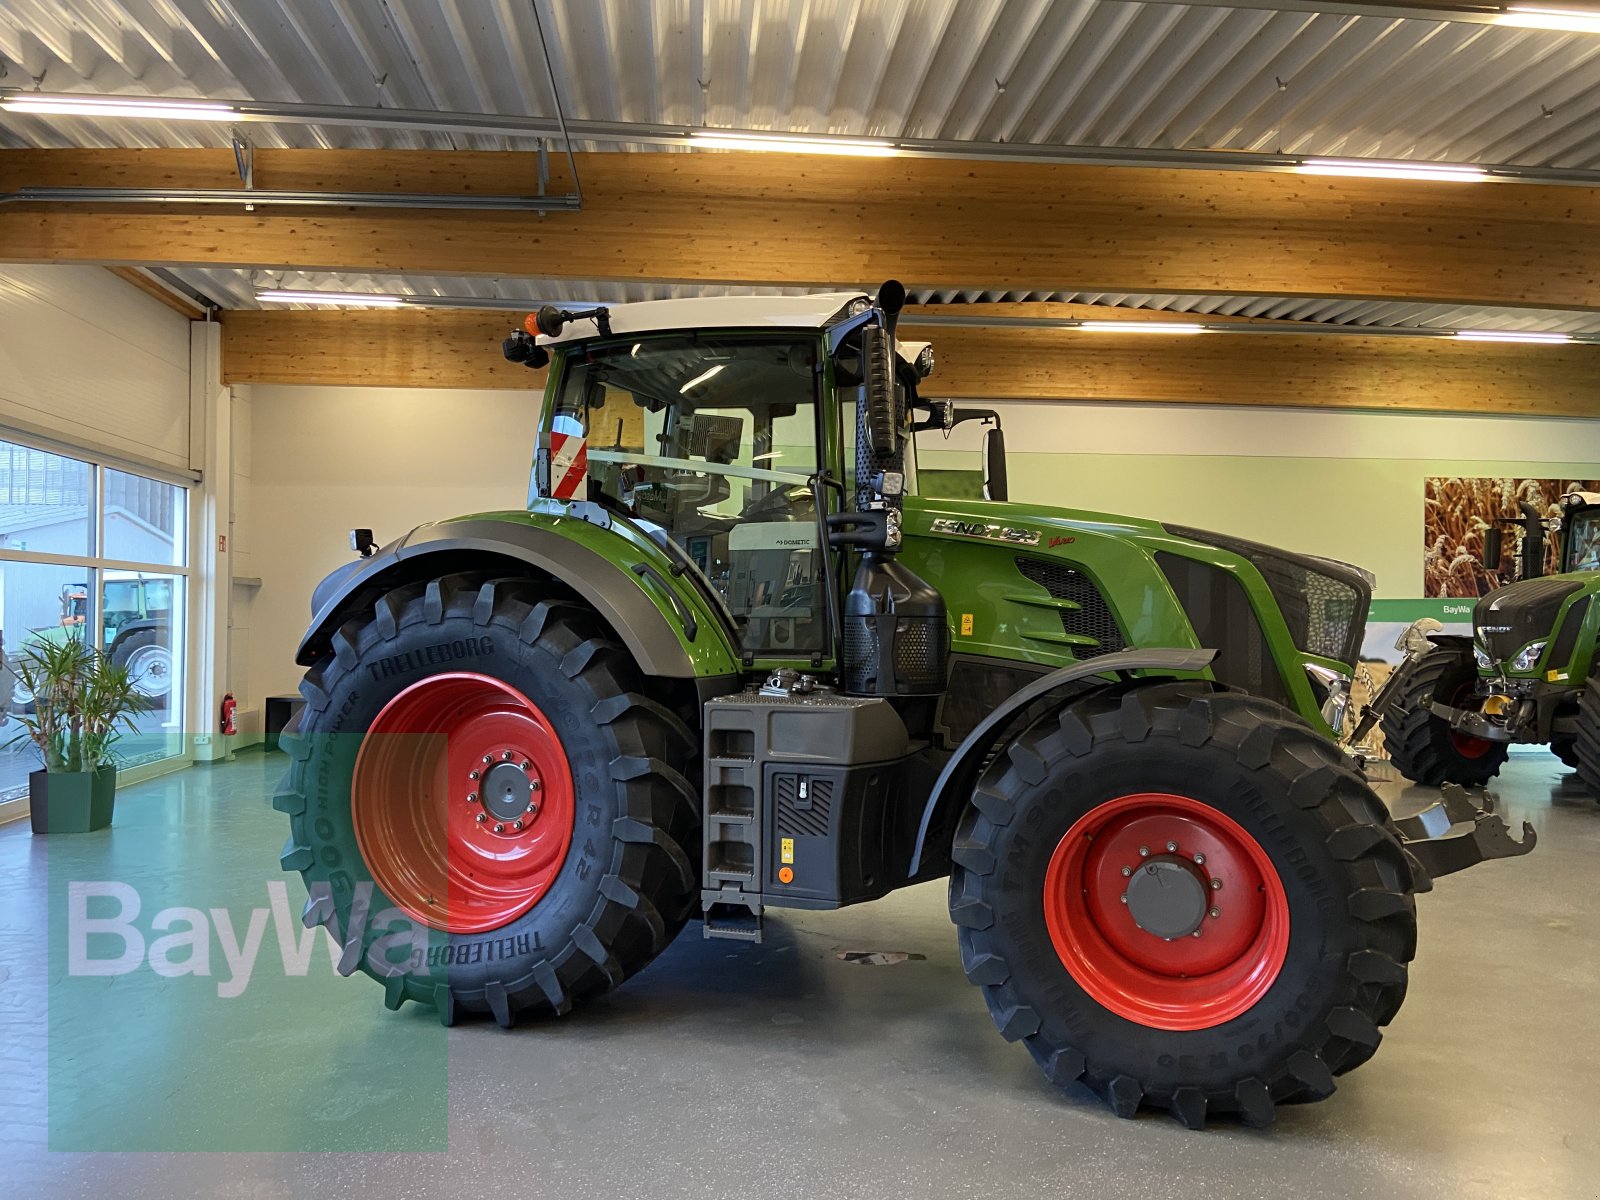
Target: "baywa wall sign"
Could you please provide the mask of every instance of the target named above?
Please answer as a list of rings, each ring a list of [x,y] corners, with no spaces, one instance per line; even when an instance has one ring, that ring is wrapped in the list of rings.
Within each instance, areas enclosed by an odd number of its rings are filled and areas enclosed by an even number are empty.
[[[1560,496],[1574,490],[1600,491],[1600,482],[1546,478],[1432,477],[1425,479],[1424,508],[1424,595],[1431,598],[1480,596],[1512,580],[1510,573],[1487,570],[1483,563],[1484,531],[1496,520],[1520,517],[1522,501],[1532,503],[1545,518],[1558,518]],[[1546,545],[1546,573],[1558,570],[1558,539],[1549,538]],[[1503,526],[1506,532],[1505,560],[1510,563],[1515,552],[1514,526]]]

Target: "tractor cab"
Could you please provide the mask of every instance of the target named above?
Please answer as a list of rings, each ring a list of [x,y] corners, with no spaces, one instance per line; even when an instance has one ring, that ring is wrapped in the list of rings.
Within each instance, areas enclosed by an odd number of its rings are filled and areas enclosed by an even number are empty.
[[[916,487],[913,420],[952,420],[917,401],[916,384],[932,370],[932,347],[916,341],[898,345],[892,371],[869,383],[873,354],[886,350],[882,312],[864,294],[666,301],[572,314],[537,314],[528,333],[507,340],[507,357],[539,364],[554,350],[553,380],[541,422],[532,502],[590,500],[646,530],[715,600],[739,635],[739,651],[749,664],[819,666],[833,658],[832,607],[824,551],[830,539],[822,514],[848,508],[882,509],[887,537],[888,511]],[[890,425],[881,470],[863,471],[858,435],[870,391]]]
[[[1600,493],[1581,491],[1572,491],[1562,497],[1561,536],[1561,571],[1566,572],[1591,571],[1600,570]]]

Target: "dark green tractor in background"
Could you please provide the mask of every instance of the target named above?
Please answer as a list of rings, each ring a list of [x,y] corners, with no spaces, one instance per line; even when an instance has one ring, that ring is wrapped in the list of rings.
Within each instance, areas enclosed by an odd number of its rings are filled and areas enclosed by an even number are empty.
[[[1600,639],[1600,606],[1591,602],[1600,588],[1600,494],[1578,491],[1564,495],[1555,531],[1560,538],[1560,573],[1542,578],[1546,521],[1530,506],[1513,524],[1520,534],[1517,581],[1492,590],[1474,606],[1472,638],[1425,631],[1369,710],[1381,720],[1387,754],[1405,777],[1422,784],[1482,785],[1497,774],[1512,744],[1546,745],[1600,799],[1600,687],[1596,687],[1596,646]],[[1504,545],[1502,529],[1494,526],[1485,535],[1485,565],[1499,573]]]
[[[1198,530],[1091,512],[918,496],[912,428],[946,426],[968,415],[918,396],[932,356],[893,337],[904,289],[888,284],[879,294],[663,302],[540,314],[505,342],[507,358],[550,368],[527,510],[470,515],[416,529],[379,549],[366,529],[351,538],[361,556],[320,583],[300,655],[306,704],[276,804],[291,822],[281,864],[306,879],[306,922],[326,924],[343,950],[340,968],[381,981],[388,1005],[433,1004],[447,1025],[467,1015],[561,1014],[641,970],[693,919],[707,936],[758,941],[772,909],[835,909],[945,876],[963,964],[997,1023],[1059,1086],[1081,1081],[1124,1116],[1150,1104],[1195,1127],[1216,1113],[1264,1124],[1279,1103],[1328,1096],[1337,1076],[1368,1060],[1403,999],[1416,937],[1414,894],[1467,862],[1520,851],[1497,818],[1468,810],[1442,841],[1410,841],[1428,821],[1395,822],[1332,736],[1341,726],[1373,582],[1362,570]]]

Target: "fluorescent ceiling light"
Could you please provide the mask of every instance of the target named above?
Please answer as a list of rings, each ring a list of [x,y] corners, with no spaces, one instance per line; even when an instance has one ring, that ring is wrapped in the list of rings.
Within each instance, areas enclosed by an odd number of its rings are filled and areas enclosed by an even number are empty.
[[[0,110],[20,115],[63,115],[233,122],[240,117],[234,105],[221,102],[128,96],[60,93],[16,92],[0,96]]]
[[[1494,24],[1517,27],[1573,32],[1595,33],[1600,32],[1600,12],[1589,10],[1580,10],[1514,5],[1494,17]]]
[[[1080,322],[1075,328],[1083,331],[1125,333],[1173,334],[1200,334],[1208,331],[1203,324],[1188,322],[1162,322],[1131,319],[1127,320],[1088,320]]]
[[[739,133],[729,134],[696,130],[689,133],[690,142],[697,147],[746,150],[875,157],[893,156],[898,152],[893,142],[876,140],[832,138],[803,135]]]
[[[680,387],[680,395],[686,394],[695,387],[708,381],[722,371],[727,364],[716,364]]]
[[[1481,167],[1458,164],[1357,159],[1329,159],[1314,158],[1303,161],[1295,170],[1299,173],[1316,175],[1458,182],[1482,182],[1492,178],[1487,170]]]
[[[395,308],[405,306],[410,302],[407,297],[369,293],[269,289],[256,292],[256,300],[266,302],[380,308]]]
[[[1544,344],[1572,343],[1573,339],[1569,334],[1550,332],[1505,330],[1466,330],[1455,332],[1454,337],[1461,340],[1493,342]]]

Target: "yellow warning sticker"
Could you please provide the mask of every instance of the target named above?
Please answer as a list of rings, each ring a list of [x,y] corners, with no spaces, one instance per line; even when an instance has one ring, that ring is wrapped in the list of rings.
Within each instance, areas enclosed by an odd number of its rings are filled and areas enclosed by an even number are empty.
[[[1552,682],[1565,681],[1568,677],[1567,673],[1559,670],[1549,670],[1547,673],[1547,681]]]
[[[969,637],[973,635],[974,627],[974,617],[972,613],[962,613],[960,621],[960,635],[964,637]]]
[[[794,855],[794,839],[791,837],[781,839],[780,850],[780,861],[784,864],[793,864],[795,860]]]

